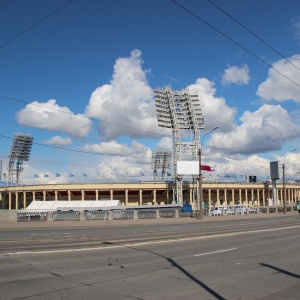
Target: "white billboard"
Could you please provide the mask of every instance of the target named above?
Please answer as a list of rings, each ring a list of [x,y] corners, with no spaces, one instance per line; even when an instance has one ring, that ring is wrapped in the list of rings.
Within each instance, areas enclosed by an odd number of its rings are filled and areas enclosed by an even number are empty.
[[[177,161],[177,174],[180,175],[199,175],[199,161]]]

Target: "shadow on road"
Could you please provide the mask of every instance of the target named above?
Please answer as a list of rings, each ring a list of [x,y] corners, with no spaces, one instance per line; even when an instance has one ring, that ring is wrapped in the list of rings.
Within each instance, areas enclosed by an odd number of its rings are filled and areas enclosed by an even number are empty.
[[[226,300],[226,298],[224,298],[209,287],[201,281],[195,277],[186,270],[175,261],[173,259],[160,254],[153,251],[135,248],[133,247],[127,246],[125,247],[134,250],[146,252],[153,254],[162,258],[171,263],[171,265],[178,269],[179,270],[185,275],[197,284],[203,288],[218,300]]]
[[[287,271],[271,265],[263,263],[260,263],[261,266],[267,267],[275,270],[281,273],[283,273],[290,276],[300,279],[300,275],[292,273]]]

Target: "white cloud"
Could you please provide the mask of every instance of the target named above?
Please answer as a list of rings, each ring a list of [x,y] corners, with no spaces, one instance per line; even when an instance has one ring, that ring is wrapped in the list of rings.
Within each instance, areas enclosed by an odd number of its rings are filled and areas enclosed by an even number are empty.
[[[228,152],[244,154],[262,153],[264,152],[281,149],[282,145],[288,140],[298,137],[300,133],[300,126],[292,121],[287,111],[280,106],[269,105],[265,104],[256,111],[255,112],[245,111],[240,119],[244,123],[234,131],[226,133],[217,133],[212,136],[208,143],[209,145],[217,148],[226,150]]]
[[[103,85],[95,90],[92,94],[88,105],[86,108],[86,116],[93,117],[107,122],[100,122],[99,130],[102,135],[109,139],[114,139],[121,136],[141,137],[154,136],[151,132],[161,132],[158,127],[152,89],[146,79],[146,72],[142,68],[141,52],[135,49],[128,58],[120,58],[116,60],[113,77],[110,84]],[[117,126],[113,124],[119,124],[122,126]],[[136,131],[130,128],[136,128]]]
[[[29,104],[27,104],[25,108],[17,112],[17,119],[19,124],[24,125],[31,126],[36,128],[57,131],[71,134],[75,136],[86,136],[89,132],[91,128],[91,121],[87,118],[80,114],[75,115],[66,107],[60,107],[57,103],[56,105],[56,100],[52,99],[44,103],[40,103],[36,101]]]
[[[45,140],[45,144],[58,146],[67,146],[71,144],[72,144],[72,142],[70,138],[63,138],[59,136],[56,136],[46,141]]]
[[[250,79],[249,73],[249,69],[247,65],[245,65],[241,67],[235,66],[228,67],[228,68],[224,70],[224,74],[222,76],[222,84],[225,85],[235,84],[237,85],[248,84]]]
[[[295,38],[298,40],[300,40],[300,18],[294,18],[291,20],[292,24],[292,25],[295,29]]]
[[[257,91],[257,95],[267,100],[275,100],[280,101],[293,100],[299,103],[300,99],[299,86],[293,83],[294,82],[300,86],[300,71],[287,61],[285,59],[281,59],[273,64],[273,69],[269,69],[268,78],[264,82],[260,84]],[[294,64],[300,69],[300,55],[297,54],[288,59]],[[285,75],[287,77],[293,81],[292,82],[283,76],[281,74]],[[282,73],[280,74],[274,70],[275,69]]]
[[[236,108],[229,107],[226,103],[224,98],[215,97],[216,90],[214,87],[214,83],[205,78],[199,78],[196,82],[188,87],[190,91],[197,91],[198,93],[205,121],[205,129],[209,130],[217,126],[219,126],[221,130],[225,132],[235,130],[236,126],[234,123],[234,119],[236,112]]]
[[[158,150],[159,149],[165,150],[169,151],[172,151],[173,147],[173,141],[171,137],[166,137],[162,138],[156,145]]]

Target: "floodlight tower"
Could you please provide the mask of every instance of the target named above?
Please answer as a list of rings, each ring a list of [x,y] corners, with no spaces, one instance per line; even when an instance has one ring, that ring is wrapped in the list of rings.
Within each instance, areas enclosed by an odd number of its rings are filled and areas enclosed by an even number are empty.
[[[154,152],[152,158],[151,166],[153,170],[154,180],[158,179],[157,178],[157,170],[160,169],[162,170],[162,180],[163,180],[166,174],[166,170],[171,168],[171,159],[172,153],[168,151],[161,150],[157,150],[159,151]]]
[[[30,154],[33,141],[33,137],[27,134],[17,133],[14,136],[11,146],[9,154],[9,161],[8,172],[9,170],[8,178],[8,182],[10,185],[13,184],[14,180],[14,174],[16,177],[16,182],[17,186],[19,184],[19,180],[20,174],[23,170],[23,161],[28,161],[29,159]]]
[[[204,118],[201,109],[198,94],[192,93],[187,89],[183,89],[182,91],[172,91],[170,87],[154,89],[158,126],[172,129],[173,143],[173,172],[176,183],[175,199],[174,199],[177,204],[182,204],[183,201],[182,196],[182,177],[177,172],[177,163],[180,159],[183,151],[188,148],[193,161],[198,159],[200,129],[204,129]],[[182,130],[190,130],[191,138],[191,142],[187,143],[182,143],[180,134]]]

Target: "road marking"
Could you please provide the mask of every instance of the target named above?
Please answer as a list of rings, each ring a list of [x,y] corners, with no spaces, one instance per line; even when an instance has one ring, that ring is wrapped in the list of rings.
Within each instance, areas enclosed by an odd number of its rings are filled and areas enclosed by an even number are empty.
[[[230,251],[237,250],[237,248],[230,248],[232,249],[228,249],[217,251],[205,253],[194,255],[197,256],[202,256],[214,254],[225,252]]]
[[[70,235],[70,233],[49,233],[45,234],[31,234],[29,235],[36,236],[42,236],[57,235]]]
[[[128,244],[122,245],[117,245],[101,247],[84,248],[56,250],[34,251],[25,251],[5,253],[0,254],[0,256],[13,255],[35,254],[33,255],[41,254],[46,254],[65,253],[78,252],[106,250],[110,249],[121,248],[125,248],[141,246],[159,244],[170,243],[195,240],[200,240],[204,239],[215,238],[245,234],[251,234],[259,232],[265,232],[282,230],[286,230],[294,228],[300,228],[300,225],[296,225],[294,226],[283,227],[275,228],[263,229],[246,231],[230,233],[225,233],[217,234],[209,236],[193,237],[174,239],[174,238],[166,240],[145,242]]]

